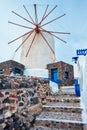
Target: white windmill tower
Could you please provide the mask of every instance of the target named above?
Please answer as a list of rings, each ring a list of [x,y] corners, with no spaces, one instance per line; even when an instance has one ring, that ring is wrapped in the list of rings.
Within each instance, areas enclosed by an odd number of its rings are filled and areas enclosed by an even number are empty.
[[[44,27],[53,22],[65,16],[65,14],[63,14],[45,23],[43,23],[46,19],[57,7],[57,5],[53,7],[53,8],[49,10],[49,5],[47,5],[42,15],[42,17],[40,21],[38,19],[38,9],[36,4],[34,4],[34,16],[35,18],[33,19],[25,5],[23,5],[24,9],[28,16],[28,18],[26,18],[23,16],[13,11],[12,12],[17,16],[24,20],[33,25],[33,27],[29,26],[26,26],[9,21],[9,23],[25,28],[28,28],[29,30],[28,32],[20,36],[9,42],[9,44],[16,41],[17,40],[21,38],[22,38],[22,42],[19,46],[15,51],[16,53],[20,47],[22,48],[20,60],[21,63],[25,65],[26,71],[25,69],[25,74],[28,75],[44,77],[48,77],[48,72],[46,68],[46,65],[55,61],[55,50],[54,37],[59,40],[65,43],[67,42],[56,35],[61,34],[71,34],[69,33],[63,32],[59,32],[51,31],[44,29]]]

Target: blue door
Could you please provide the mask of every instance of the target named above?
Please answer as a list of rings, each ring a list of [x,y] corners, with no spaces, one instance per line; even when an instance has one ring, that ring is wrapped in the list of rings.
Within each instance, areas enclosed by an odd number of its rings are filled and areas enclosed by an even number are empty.
[[[54,69],[52,69],[51,72],[51,79],[52,81],[57,82],[58,80],[58,69],[56,68]]]

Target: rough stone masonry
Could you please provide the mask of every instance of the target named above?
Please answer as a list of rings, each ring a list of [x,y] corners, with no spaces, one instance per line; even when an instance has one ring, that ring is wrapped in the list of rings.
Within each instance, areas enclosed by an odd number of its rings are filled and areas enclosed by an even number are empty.
[[[46,102],[47,97],[51,95],[52,94],[51,90],[49,86],[49,81],[46,80],[41,78],[33,77],[20,76],[18,75],[14,76],[4,75],[0,75],[0,130],[28,130],[32,127],[33,127],[34,122],[37,115],[41,113],[42,109],[42,104],[45,104]]]

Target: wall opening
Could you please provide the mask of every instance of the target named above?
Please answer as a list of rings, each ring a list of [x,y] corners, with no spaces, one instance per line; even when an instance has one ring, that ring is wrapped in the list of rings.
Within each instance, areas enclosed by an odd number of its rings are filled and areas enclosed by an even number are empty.
[[[51,80],[54,81],[58,81],[58,69],[56,67],[55,69],[51,69]]]

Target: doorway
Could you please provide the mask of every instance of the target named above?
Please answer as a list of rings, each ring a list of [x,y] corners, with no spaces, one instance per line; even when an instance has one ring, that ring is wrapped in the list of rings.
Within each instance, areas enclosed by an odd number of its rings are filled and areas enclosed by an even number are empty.
[[[58,81],[58,69],[56,67],[55,69],[51,69],[51,80],[55,82]]]

